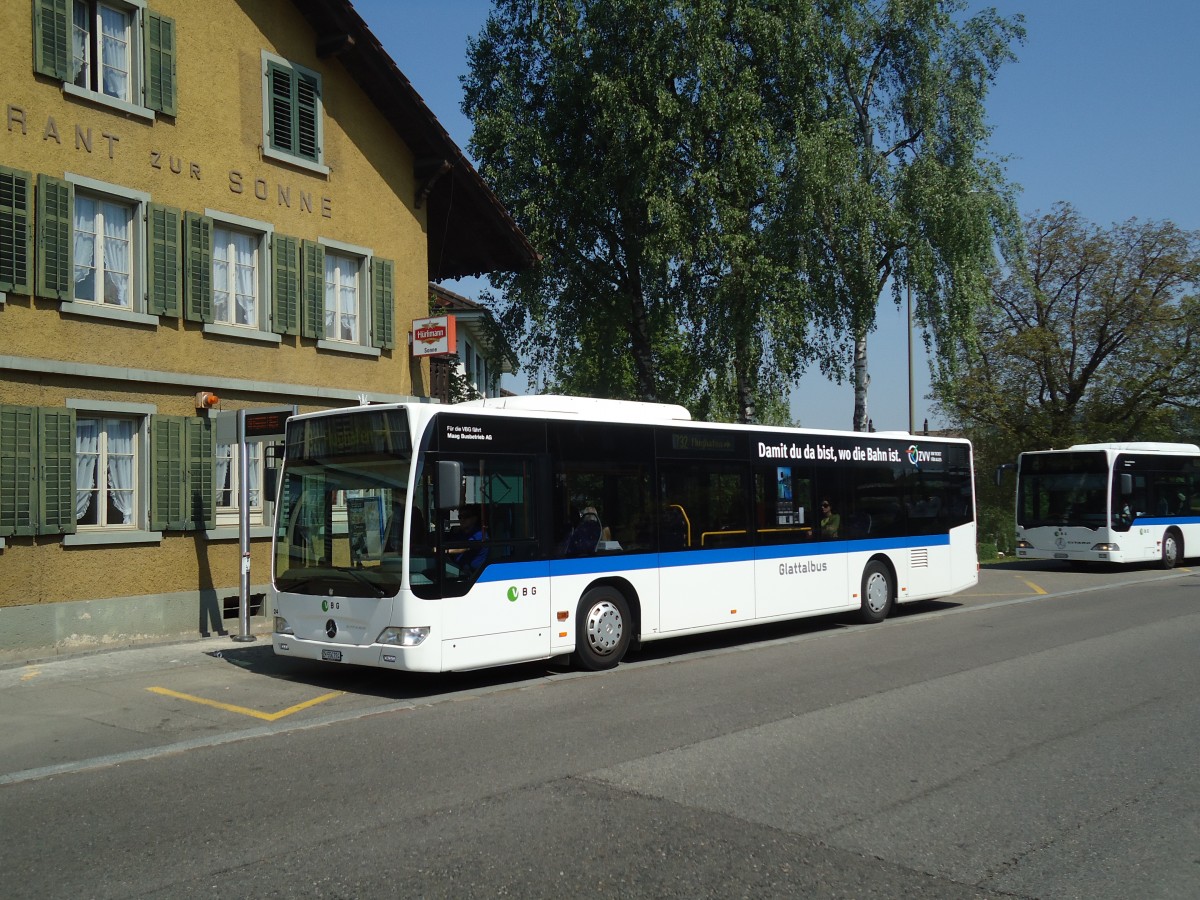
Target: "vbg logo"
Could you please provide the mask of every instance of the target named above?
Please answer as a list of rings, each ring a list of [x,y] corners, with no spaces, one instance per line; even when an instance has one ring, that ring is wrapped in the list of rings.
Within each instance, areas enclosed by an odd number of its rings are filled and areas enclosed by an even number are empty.
[[[535,596],[537,591],[537,587],[526,587],[520,588],[514,585],[509,587],[507,591],[507,597],[510,602],[516,602],[520,597],[531,596]]]

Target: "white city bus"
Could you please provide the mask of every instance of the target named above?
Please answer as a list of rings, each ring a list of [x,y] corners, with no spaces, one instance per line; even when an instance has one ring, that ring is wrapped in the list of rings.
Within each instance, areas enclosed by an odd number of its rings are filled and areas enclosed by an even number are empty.
[[[1072,562],[1136,563],[1155,562],[1172,569],[1188,550],[1194,555],[1200,550],[1200,447],[1194,444],[1137,442],[1075,445],[1067,449],[1020,453],[1017,464],[1016,553],[1019,558],[1062,560]]]
[[[406,404],[369,406],[295,416],[287,424],[273,547],[274,647],[276,654],[413,671],[440,672],[567,656],[584,669],[614,667],[637,642],[850,610],[868,622],[881,621],[899,603],[947,595],[975,584],[978,577],[971,446],[965,440],[698,423],[678,406],[551,396],[498,398],[454,405]]]

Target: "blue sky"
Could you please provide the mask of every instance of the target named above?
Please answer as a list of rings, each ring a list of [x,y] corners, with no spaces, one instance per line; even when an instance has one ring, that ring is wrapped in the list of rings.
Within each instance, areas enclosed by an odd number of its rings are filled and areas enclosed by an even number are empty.
[[[970,10],[993,6],[1003,15],[1024,14],[1028,35],[1017,62],[1003,67],[989,95],[988,112],[994,130],[989,150],[994,156],[1007,158],[1007,175],[1022,188],[1019,204],[1022,215],[1048,210],[1057,201],[1071,202],[1087,219],[1104,226],[1131,218],[1172,221],[1187,229],[1200,229],[1200,169],[1197,165],[1200,113],[1195,43],[1200,33],[1200,3],[1187,0],[1033,0],[971,1]],[[467,39],[478,34],[491,7],[490,0],[356,0],[354,5],[454,140],[465,150],[472,127],[460,110]],[[879,431],[908,428],[906,314],[884,301],[868,345],[870,369],[869,413]],[[804,376],[794,394],[793,413],[805,427],[850,428],[854,394],[849,384],[833,385],[815,372]],[[915,419],[918,429],[928,415],[933,428],[940,424],[928,409],[928,365],[920,338],[914,339]],[[447,286],[473,298],[481,284],[468,280]],[[526,392],[526,372],[505,382],[513,391]]]

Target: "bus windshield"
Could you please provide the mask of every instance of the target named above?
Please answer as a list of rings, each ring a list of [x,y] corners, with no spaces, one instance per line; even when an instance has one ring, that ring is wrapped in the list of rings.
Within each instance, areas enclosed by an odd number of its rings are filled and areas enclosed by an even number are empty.
[[[1095,529],[1108,524],[1108,465],[1104,452],[1079,452],[1044,454],[1026,454],[1022,456],[1018,487],[1017,524],[1025,528],[1052,525],[1079,526]]]
[[[412,454],[406,412],[400,408],[312,418],[289,429],[281,480],[279,513],[277,517],[274,566],[275,586],[279,591],[324,596],[393,597],[401,585],[403,553],[403,521]]]

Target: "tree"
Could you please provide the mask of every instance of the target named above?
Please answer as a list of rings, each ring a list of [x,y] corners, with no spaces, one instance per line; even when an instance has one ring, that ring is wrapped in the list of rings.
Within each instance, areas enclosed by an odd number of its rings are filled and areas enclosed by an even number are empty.
[[[835,297],[848,309],[850,332],[830,336],[844,351],[825,371],[840,381],[850,358],[855,388],[854,430],[867,428],[867,336],[874,328],[879,299],[888,287],[898,306],[907,287],[913,291],[916,318],[940,358],[954,364],[945,348],[970,327],[972,310],[986,299],[986,274],[995,267],[994,243],[1015,229],[1016,215],[999,164],[982,154],[989,132],[983,109],[987,90],[1001,64],[1014,58],[1010,46],[1024,39],[1023,18],[1003,19],[990,9],[960,24],[953,17],[965,7],[959,0],[889,0],[879,3],[846,0],[819,4],[825,13],[817,44],[807,50],[825,61],[822,110],[799,138],[807,167],[794,188],[813,212],[813,230],[799,237],[818,250],[809,274],[820,291]]]
[[[841,312],[835,298],[817,293],[804,275],[807,250],[796,235],[809,229],[795,218],[808,213],[789,191],[803,164],[797,158],[795,104],[807,84],[809,108],[817,103],[810,62],[783,53],[790,39],[804,47],[819,16],[809,2],[733,2],[729,0],[502,0],[471,47],[464,108],[476,125],[471,147],[484,174],[545,259],[539,269],[494,279],[502,295],[498,313],[512,344],[556,385],[585,393],[678,401],[710,409],[733,407],[741,421],[782,404],[789,385],[823,344],[811,342],[815,327],[831,327]]]
[[[973,435],[1010,452],[1064,446],[1077,442],[1178,439],[1180,422],[1194,423],[1200,408],[1200,321],[1200,232],[1187,232],[1168,222],[1140,222],[1134,218],[1104,230],[1086,221],[1068,204],[1057,204],[1049,214],[1032,216],[1026,221],[1024,244],[1009,248],[1006,270],[993,278],[992,303],[975,311],[978,340],[959,342],[960,375],[934,384],[942,413]]]
[[[810,362],[837,378],[844,376],[851,348],[858,354],[859,426],[865,428],[866,340],[885,286],[913,285],[919,319],[939,344],[970,323],[969,309],[982,297],[995,236],[1008,208],[999,166],[982,158],[982,98],[1020,25],[987,13],[955,26],[958,0],[500,0],[470,49],[464,110],[476,125],[471,147],[482,171],[545,260],[535,271],[498,277],[499,315],[511,342],[552,383],[573,391],[701,404],[732,386],[739,420],[779,400]]]

